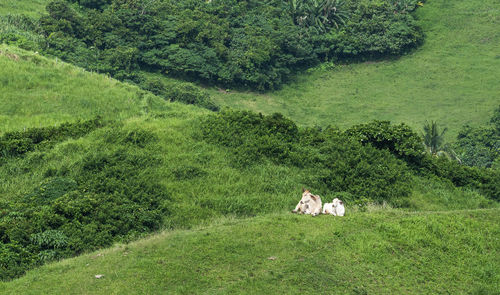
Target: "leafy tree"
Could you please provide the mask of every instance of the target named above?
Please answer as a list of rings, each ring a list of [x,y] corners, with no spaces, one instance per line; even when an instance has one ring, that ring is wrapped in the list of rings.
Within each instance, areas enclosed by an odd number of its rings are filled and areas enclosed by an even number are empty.
[[[459,133],[457,137],[457,141],[454,146],[459,153],[464,164],[470,166],[500,168],[500,107],[495,110],[490,122],[490,125],[475,127],[465,125]]]
[[[187,80],[230,87],[254,88],[260,90],[279,88],[284,83],[297,71],[316,65],[323,60],[346,58],[361,58],[403,53],[419,44],[423,36],[410,13],[394,13],[394,6],[390,0],[371,1],[359,0],[258,0],[225,0],[215,1],[181,0],[54,0],[47,5],[47,14],[40,19],[40,27],[47,44],[40,47],[47,53],[93,71],[108,73],[119,79],[137,82],[142,70]]]
[[[424,143],[426,147],[428,152],[433,155],[437,155],[439,151],[442,151],[444,140],[444,135],[448,128],[444,128],[440,134],[437,122],[433,121],[430,123],[426,121],[425,125],[423,127],[423,131],[422,136],[424,140]]]

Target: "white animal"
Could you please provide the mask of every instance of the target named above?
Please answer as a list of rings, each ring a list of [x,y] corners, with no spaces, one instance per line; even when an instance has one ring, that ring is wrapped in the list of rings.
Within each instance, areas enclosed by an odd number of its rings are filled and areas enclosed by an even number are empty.
[[[345,214],[345,208],[343,202],[337,198],[336,198],[332,200],[333,207],[335,208],[336,216],[344,216]]]
[[[323,207],[322,215],[323,214],[330,214],[336,216],[335,208],[333,207],[333,203],[325,203]]]
[[[325,214],[330,214],[334,216],[344,216],[345,214],[345,208],[342,201],[337,198],[336,198],[332,200],[332,203],[325,203],[323,209],[322,213]]]
[[[312,216],[316,216],[320,214],[322,208],[322,204],[320,196],[311,194],[309,190],[307,190],[303,189],[303,192],[301,200],[299,202],[296,207],[292,212],[293,213],[306,214],[311,214]]]

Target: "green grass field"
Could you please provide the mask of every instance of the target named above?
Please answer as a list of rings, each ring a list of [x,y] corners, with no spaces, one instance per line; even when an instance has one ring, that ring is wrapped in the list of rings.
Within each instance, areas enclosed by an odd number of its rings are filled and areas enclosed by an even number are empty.
[[[389,211],[352,214],[343,218],[324,216],[317,217],[277,214],[244,220],[222,219],[219,224],[187,231],[169,231],[144,240],[44,266],[15,281],[0,284],[1,294],[260,294],[497,294],[500,289],[500,244],[498,240],[500,233],[500,210],[490,210],[408,213]],[[94,277],[99,274],[104,276],[98,280]]]
[[[464,124],[479,125],[487,122],[500,100],[500,89],[498,81],[500,74],[500,13],[497,0],[477,1],[462,1],[430,0],[425,3],[424,7],[418,9],[419,21],[426,35],[425,44],[412,53],[397,59],[346,65],[338,65],[333,69],[318,69],[309,73],[299,74],[294,82],[286,86],[282,90],[263,94],[233,91],[226,92],[212,89],[211,94],[219,104],[266,113],[280,112],[303,125],[317,125],[324,126],[329,124],[345,127],[370,120],[389,120],[393,122],[405,122],[419,131],[426,120],[436,120],[443,126],[448,127],[447,140],[453,140]]]
[[[413,175],[409,207],[403,210],[370,205],[365,213],[349,205],[346,218],[298,216],[288,213],[299,199],[301,187],[306,186],[307,172],[300,168],[264,162],[245,169],[233,167],[229,150],[200,140],[198,130],[200,119],[211,112],[198,107],[168,102],[134,86],[11,46],[0,45],[0,134],[35,127],[54,126],[100,115],[111,123],[79,138],[62,140],[19,157],[6,160],[0,154],[0,205],[25,198],[55,171],[75,178],[85,159],[123,151],[134,156],[147,155],[156,160],[154,165],[140,167],[136,175],[146,181],[158,181],[167,192],[171,213],[164,217],[162,230],[146,238],[144,233],[125,238],[115,246],[32,269],[23,277],[7,282],[0,282],[0,294],[314,294],[500,294],[500,205],[471,189],[456,188],[451,183]],[[460,1],[428,0],[418,13],[427,36],[427,42],[412,54],[395,60],[339,66],[331,70],[319,69],[299,75],[296,81],[276,92],[264,94],[209,90],[220,104],[267,113],[280,111],[302,125],[337,125],[345,127],[375,119],[405,122],[418,129],[426,119],[439,121],[450,129],[448,138],[452,139],[463,124],[484,124],[498,105],[500,66],[500,12],[493,1]],[[0,13],[27,13],[37,15],[46,1],[11,1],[0,3]],[[123,143],[124,137],[135,132],[154,135],[142,148]],[[145,239],[128,243],[139,236]],[[332,195],[322,195],[328,202]]]

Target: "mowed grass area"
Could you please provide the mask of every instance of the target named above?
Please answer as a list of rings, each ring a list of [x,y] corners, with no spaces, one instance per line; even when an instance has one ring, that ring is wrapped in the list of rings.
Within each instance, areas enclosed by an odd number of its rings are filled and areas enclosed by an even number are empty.
[[[339,65],[330,70],[318,69],[309,73],[300,74],[295,81],[279,91],[262,94],[247,92],[211,90],[212,95],[218,103],[236,108],[252,110],[265,113],[281,112],[301,124],[310,126],[315,125],[325,126],[330,124],[344,127],[373,120],[389,120],[393,122],[405,122],[417,130],[421,130],[425,120],[437,120],[440,125],[448,128],[447,140],[453,140],[464,124],[478,125],[486,123],[500,102],[500,11],[497,0],[473,1],[459,0],[455,1],[441,0],[429,0],[417,13],[421,25],[426,35],[425,43],[413,53],[397,59],[346,65]]]
[[[300,216],[289,214],[277,214],[242,220],[223,219],[218,225],[187,231],[168,231],[150,238],[41,267],[16,280],[0,284],[1,294],[384,294],[497,294],[500,289],[500,211],[496,209],[470,211],[406,213],[392,210],[348,215],[344,218]],[[104,275],[99,280],[94,275]]]
[[[22,0],[2,0],[0,3],[0,15],[13,14],[22,14],[30,16],[37,17],[44,13],[45,13],[45,7],[51,0],[28,0],[30,1]]]

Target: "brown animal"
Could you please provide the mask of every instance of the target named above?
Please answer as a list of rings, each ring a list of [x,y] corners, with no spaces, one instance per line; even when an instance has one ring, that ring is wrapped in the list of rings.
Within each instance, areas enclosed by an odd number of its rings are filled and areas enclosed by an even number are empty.
[[[316,216],[320,214],[322,208],[322,204],[320,196],[311,194],[309,190],[303,189],[302,197],[296,207],[292,212],[293,213],[304,214],[311,214],[312,216]]]

